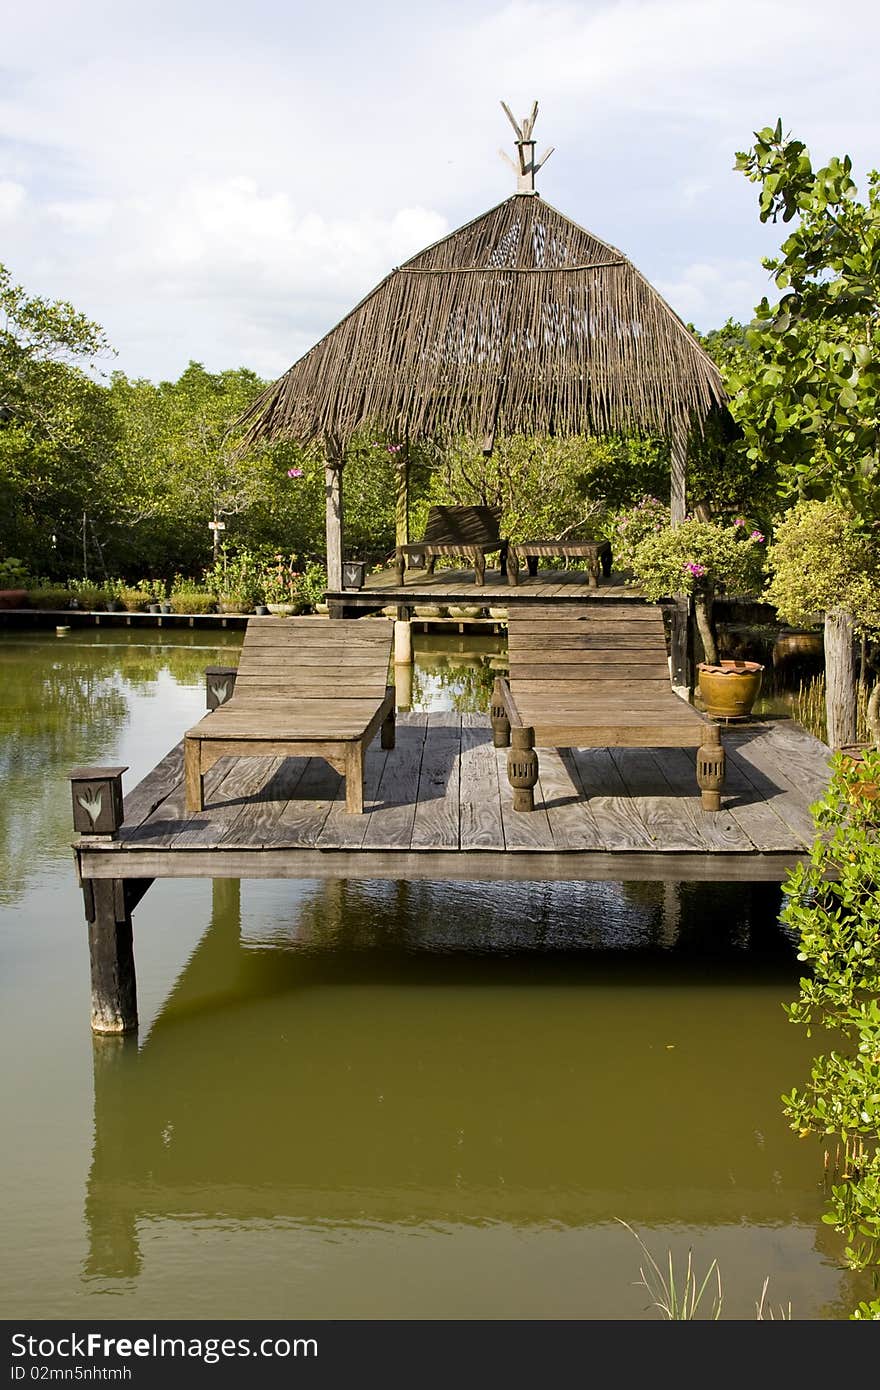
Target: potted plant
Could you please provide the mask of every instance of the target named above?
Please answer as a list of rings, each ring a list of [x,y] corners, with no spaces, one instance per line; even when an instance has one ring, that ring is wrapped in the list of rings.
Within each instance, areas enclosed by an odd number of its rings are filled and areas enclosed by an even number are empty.
[[[324,568],[319,562],[309,562],[297,578],[296,589],[298,596],[307,609],[312,609],[317,612],[327,614],[329,606],[323,601],[327,586],[327,576]]]
[[[216,598],[214,594],[192,578],[176,574],[172,582],[170,604],[170,610],[176,614],[198,615],[216,611]]]
[[[261,574],[260,587],[265,606],[270,613],[280,616],[290,616],[301,612],[305,605],[299,591],[300,572],[294,568],[294,556],[285,557],[276,553],[274,564],[265,568]]]
[[[720,661],[713,616],[714,599],[719,592],[741,596],[759,592],[763,573],[765,536],[739,516],[729,525],[687,517],[678,527],[663,525],[646,531],[633,549],[630,562],[633,576],[647,598],[654,601],[684,593],[693,597],[695,619],[705,659],[698,664],[699,690],[708,712],[716,717],[740,718],[750,713],[760,688],[763,666],[756,662]]]

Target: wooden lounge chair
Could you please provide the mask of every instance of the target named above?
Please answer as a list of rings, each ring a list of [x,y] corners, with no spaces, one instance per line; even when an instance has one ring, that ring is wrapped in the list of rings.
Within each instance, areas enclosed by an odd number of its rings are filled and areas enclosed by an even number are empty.
[[[532,811],[539,764],[534,747],[698,747],[696,771],[703,809],[718,812],[726,762],[718,728],[671,690],[662,614],[658,607],[639,603],[597,603],[581,606],[556,605],[531,608],[524,616],[512,613],[509,620],[509,680],[497,679],[491,705],[495,746],[509,747],[508,768],[515,810]]]
[[[500,551],[500,566],[505,569],[507,557],[507,541],[500,537],[501,508],[497,507],[471,506],[432,506],[429,512],[424,535],[422,541],[396,546],[395,567],[398,585],[403,585],[405,556],[425,556],[427,573],[433,574],[436,557],[445,555],[462,556],[471,560],[475,573],[475,583],[483,586],[485,579],[485,555],[494,551]]]
[[[223,756],[313,756],[323,758],[346,778],[346,811],[362,813],[364,752],[381,725],[382,747],[394,748],[394,687],[387,685],[393,624],[383,619],[332,621],[326,619],[261,617],[248,622],[237,673],[216,686],[222,703],[186,733],[184,747],[187,812],[203,810],[203,775]]]

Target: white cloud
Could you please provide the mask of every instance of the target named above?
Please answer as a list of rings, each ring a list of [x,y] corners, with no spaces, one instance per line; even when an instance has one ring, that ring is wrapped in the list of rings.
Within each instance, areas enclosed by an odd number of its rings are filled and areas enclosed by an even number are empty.
[[[9,180],[0,180],[0,224],[12,221],[18,217],[24,206],[27,192],[22,184]]]
[[[46,206],[46,213],[69,230],[77,233],[88,234],[100,231],[106,228],[113,217],[115,205],[111,200],[97,198],[78,200],[51,202]]]
[[[654,285],[680,317],[704,330],[719,326],[730,317],[748,321],[754,307],[765,294],[772,298],[772,288],[767,270],[749,261],[719,259],[688,264],[673,280],[657,280]]]
[[[224,0],[153,0],[149,8],[86,0],[80,6],[33,0],[5,16],[0,124],[0,217],[5,217],[3,259],[32,292],[68,299],[106,325],[125,371],[174,375],[192,355],[214,368],[246,361],[275,373],[308,347],[393,265],[512,192],[512,177],[495,152],[513,138],[497,103],[502,96],[520,116],[540,97],[539,141],[558,147],[539,183],[548,200],[628,254],[682,314],[708,327],[729,314],[745,318],[765,288],[759,257],[775,250],[779,233],[757,223],[755,190],[732,171],[733,151],[748,144],[752,129],[781,115],[820,159],[846,149],[860,173],[875,164],[880,131],[873,66],[880,26],[876,4],[849,0],[842,62],[829,60],[829,19],[824,0],[453,0],[428,8],[390,0],[317,7],[306,0],[252,0],[245,10]]]

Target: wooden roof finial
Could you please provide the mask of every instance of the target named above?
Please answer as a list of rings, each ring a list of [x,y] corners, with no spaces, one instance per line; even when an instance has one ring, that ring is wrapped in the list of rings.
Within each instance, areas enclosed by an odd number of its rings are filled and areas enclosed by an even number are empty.
[[[515,161],[503,150],[498,151],[517,175],[517,193],[536,194],[535,176],[553,152],[554,147],[548,147],[539,159],[535,160],[535,142],[532,137],[534,127],[538,112],[538,102],[534,101],[531,113],[520,122],[516,120],[507,104],[501,100],[501,105],[511,124],[517,137],[516,143],[519,158]]]

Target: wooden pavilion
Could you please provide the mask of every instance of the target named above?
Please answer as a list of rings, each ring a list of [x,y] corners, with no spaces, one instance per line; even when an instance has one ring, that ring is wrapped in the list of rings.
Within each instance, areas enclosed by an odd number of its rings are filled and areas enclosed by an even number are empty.
[[[538,105],[519,123],[502,103],[516,133],[516,193],[396,268],[279,379],[266,389],[240,419],[245,445],[282,438],[325,441],[328,592],[342,589],[344,464],[347,443],[359,428],[378,425],[402,441],[462,434],[481,440],[490,453],[497,434],[599,435],[623,430],[665,435],[671,445],[671,504],[673,524],[685,517],[687,440],[726,399],[717,367],[679,317],[625,256],[543,201],[535,190],[535,175],[552,151],[536,159],[533,134]],[[405,527],[409,467],[404,448],[399,455],[398,515]]]

